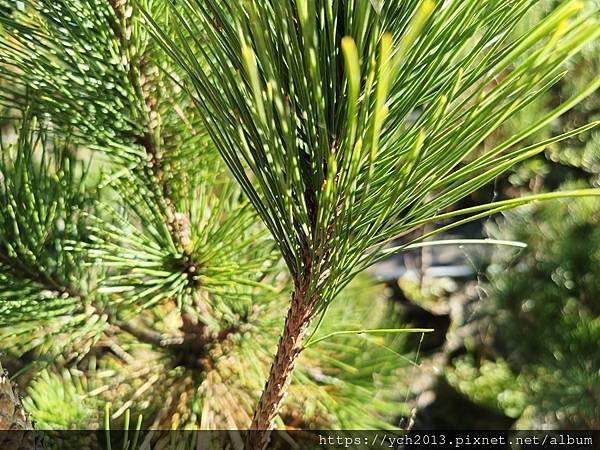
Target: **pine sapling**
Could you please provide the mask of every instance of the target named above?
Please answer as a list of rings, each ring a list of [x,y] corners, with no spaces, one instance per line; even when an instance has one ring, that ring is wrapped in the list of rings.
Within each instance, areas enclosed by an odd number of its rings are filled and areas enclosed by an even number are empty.
[[[564,76],[563,62],[600,34],[598,11],[585,9],[582,1],[564,1],[527,33],[515,36],[515,27],[536,2],[531,0],[378,1],[366,0],[279,0],[222,2],[218,0],[188,0],[170,3],[176,36],[167,33],[146,13],[153,32],[165,52],[186,71],[206,128],[227,165],[279,246],[294,283],[287,319],[265,388],[256,409],[247,443],[249,449],[264,448],[277,416],[311,323],[323,315],[341,290],[358,273],[378,261],[446,230],[531,201],[573,196],[600,195],[597,189],[552,193],[489,203],[461,210],[448,209],[519,162],[542,152],[545,147],[597,125],[597,122],[525,147],[522,142],[598,88],[600,77],[543,117],[534,117],[517,132],[491,148],[484,146],[485,139]],[[425,224],[442,224],[432,231],[413,237]],[[400,238],[401,246],[389,247]]]
[[[0,0],[0,102],[6,115],[0,137],[0,208],[7,213],[0,216],[0,337],[2,348],[26,368],[26,406],[43,428],[95,428],[105,426],[98,413],[106,400],[112,403],[107,420],[117,423],[128,414],[144,413],[144,427],[163,429],[182,428],[248,428],[285,315],[289,283],[273,240],[227,171],[206,131],[204,119],[184,85],[185,71],[169,60],[151,38],[139,8],[146,8],[170,36],[177,37],[177,24],[163,2],[119,0],[30,0],[19,2]],[[304,351],[290,389],[294,394],[280,411],[279,421],[295,427],[387,428],[402,407],[389,392],[396,383],[401,336],[341,335],[330,341],[322,338],[338,331],[324,325],[313,347]],[[380,288],[367,287],[357,293],[345,292],[342,296],[353,308],[333,307],[329,313],[336,325],[348,330],[398,326],[393,317],[386,317]],[[344,370],[360,363],[361,371]]]

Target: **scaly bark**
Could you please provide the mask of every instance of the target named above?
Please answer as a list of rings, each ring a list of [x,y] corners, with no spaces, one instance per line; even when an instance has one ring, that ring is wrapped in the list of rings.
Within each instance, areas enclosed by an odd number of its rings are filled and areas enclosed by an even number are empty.
[[[286,319],[283,333],[280,339],[276,354],[273,361],[269,376],[255,412],[246,441],[246,450],[261,450],[265,448],[269,441],[271,431],[274,427],[275,421],[291,381],[296,360],[302,349],[302,344],[307,332],[307,329],[311,319],[315,303],[313,299],[306,299],[306,291],[296,288],[292,297],[292,303]]]
[[[20,400],[15,387],[6,376],[0,364],[0,430],[10,430],[9,433],[0,431],[0,448],[4,450],[24,450],[33,448],[34,436],[32,432],[33,428],[32,424],[22,407]]]
[[[15,388],[5,374],[0,364],[0,430],[28,430],[32,429],[31,424],[23,409]]]

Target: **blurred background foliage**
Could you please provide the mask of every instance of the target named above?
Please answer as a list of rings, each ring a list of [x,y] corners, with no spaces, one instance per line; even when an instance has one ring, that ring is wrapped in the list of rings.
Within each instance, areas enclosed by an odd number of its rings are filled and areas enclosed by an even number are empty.
[[[424,358],[423,365],[431,375],[425,393],[414,394],[420,407],[416,427],[494,427],[524,429],[598,429],[600,424],[600,354],[597,349],[600,338],[600,202],[596,199],[574,199],[526,206],[483,223],[485,236],[523,242],[529,246],[521,250],[500,247],[482,253],[467,247],[459,251],[474,271],[469,279],[422,279],[418,282],[408,276],[400,280],[400,295],[409,305],[423,307],[431,314],[426,321],[447,320],[448,334]],[[521,164],[509,174],[474,195],[474,200],[515,197],[530,192],[546,192],[561,188],[600,186],[600,131],[594,129],[566,141],[549,147],[540,155]],[[530,104],[527,109],[511,118],[505,129],[506,136],[527,116],[541,116],[596,75],[600,68],[600,44],[595,42],[571,60],[568,75],[548,93]],[[542,138],[600,118],[600,93],[595,93],[532,139]],[[538,17],[559,1],[546,1],[522,22],[522,27],[530,26]],[[457,421],[451,417],[456,408],[468,411]],[[591,0],[585,6],[596,9],[600,2]],[[419,326],[424,323],[416,315]]]

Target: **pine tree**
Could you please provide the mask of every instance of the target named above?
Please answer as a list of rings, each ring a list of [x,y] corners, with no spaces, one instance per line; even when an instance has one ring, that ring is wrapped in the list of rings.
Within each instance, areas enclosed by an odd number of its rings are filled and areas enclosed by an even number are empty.
[[[524,147],[521,143],[598,88],[600,76],[543,117],[533,117],[515,134],[487,149],[485,139],[563,77],[564,62],[600,34],[597,12],[574,0],[563,2],[532,29],[515,37],[513,30],[536,0],[387,1],[361,0],[172,1],[88,0],[1,0],[0,19],[5,39],[0,45],[1,100],[20,113],[17,144],[3,161],[2,274],[2,324],[17,352],[87,362],[100,379],[111,378],[94,364],[94,349],[107,348],[123,360],[143,361],[137,342],[153,348],[148,360],[159,360],[175,346],[194,359],[177,366],[203,376],[214,373],[212,363],[238,342],[239,361],[222,370],[227,375],[239,364],[269,363],[267,337],[284,303],[289,310],[265,386],[256,407],[251,405],[262,380],[259,366],[238,400],[250,414],[248,448],[264,448],[280,413],[285,395],[297,380],[309,398],[318,398],[320,389],[307,383],[306,362],[294,373],[296,360],[327,341],[352,336],[341,328],[322,334],[332,312],[352,310],[361,302],[341,292],[360,272],[389,255],[423,244],[427,238],[461,224],[536,200],[600,194],[597,188],[551,193],[490,203],[462,210],[449,208],[519,162],[540,153],[546,146],[596,126],[596,122]],[[177,402],[166,406],[175,425],[210,420],[211,402],[201,401],[205,409],[179,414]],[[399,330],[393,325],[362,333],[395,341]],[[151,373],[130,399],[135,400],[153,383],[169,386]],[[171,385],[185,400],[188,374]],[[95,155],[90,163],[78,164],[84,150]],[[419,232],[424,224],[443,223],[432,232]],[[123,333],[136,339],[134,345],[116,337]],[[360,353],[349,352],[354,364],[362,364]],[[290,301],[279,301],[288,287],[292,293]],[[319,365],[334,362],[314,356]],[[290,276],[281,271],[280,254]]]
[[[164,50],[188,72],[208,131],[223,158],[279,246],[294,282],[289,312],[272,368],[250,428],[264,431],[272,428],[311,322],[326,311],[341,289],[359,272],[379,260],[439,232],[536,199],[570,195],[598,195],[597,191],[545,195],[486,204],[465,210],[442,212],[515,164],[542,151],[547,145],[582,131],[590,126],[523,147],[517,145],[599,87],[600,78],[542,118],[532,118],[520,131],[495,146],[475,155],[486,137],[560,79],[563,62],[598,35],[597,10],[578,15],[584,4],[567,0],[525,34],[512,38],[515,26],[536,1],[405,1],[298,1],[230,2],[189,0],[172,6],[178,36],[172,38],[146,13]],[[392,249],[385,245],[423,226],[458,217],[462,218]],[[263,448],[269,436],[266,432],[250,433],[249,448]]]
[[[180,86],[182,74],[150,39],[142,23],[140,11],[132,2],[85,1],[1,1],[0,90],[4,118],[1,138],[0,179],[0,332],[3,350],[16,361],[27,389],[26,406],[40,429],[101,428],[105,401],[112,403],[111,416],[118,428],[126,414],[142,415],[144,428],[248,428],[288,304],[284,295],[289,283],[272,239],[221,163],[188,92]],[[279,422],[293,427],[390,428],[397,413],[405,413],[395,390],[402,340],[399,335],[354,337],[345,334],[307,350]],[[331,325],[323,327],[318,337],[341,330],[398,328],[380,287],[364,282],[343,294],[357,307],[332,311]],[[144,4],[159,16],[161,3]],[[366,314],[377,303],[377,314]]]

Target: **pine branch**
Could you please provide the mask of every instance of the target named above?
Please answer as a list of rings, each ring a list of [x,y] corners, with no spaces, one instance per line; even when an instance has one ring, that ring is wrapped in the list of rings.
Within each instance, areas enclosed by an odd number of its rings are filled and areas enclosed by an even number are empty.
[[[113,184],[122,195],[124,209],[106,208],[103,214],[90,218],[90,242],[81,246],[91,266],[99,263],[110,269],[108,275],[100,283],[99,292],[104,295],[117,295],[121,298],[115,302],[134,306],[139,310],[172,299],[181,307],[191,307],[212,316],[224,314],[228,315],[246,308],[251,297],[260,292],[266,303],[274,295],[265,289],[264,277],[270,278],[277,267],[272,243],[263,230],[255,225],[255,216],[247,206],[238,202],[236,190],[226,184],[212,190],[198,191],[195,186],[203,186],[204,172],[199,172],[189,180],[183,179],[173,185],[180,196],[172,203],[175,209],[182,212],[184,219],[176,230],[181,242],[185,242],[185,249],[181,249],[172,237],[173,233],[162,220],[167,206],[133,179],[122,179]]]
[[[113,326],[134,336],[142,342],[150,344],[157,347],[162,347],[175,344],[180,344],[183,342],[183,338],[179,336],[168,336],[151,330],[147,330],[127,322],[117,322]]]
[[[12,6],[14,17],[3,17],[6,32],[11,38],[1,52],[3,58],[19,70],[3,72],[8,81],[18,86],[23,85],[37,98],[36,107],[48,113],[53,124],[62,127],[74,124],[79,143],[107,152],[117,162],[116,175],[126,181],[107,181],[132,211],[109,212],[111,219],[138,235],[137,223],[124,223],[115,217],[124,213],[159,231],[150,237],[154,248],[147,256],[156,261],[156,250],[162,254],[162,262],[157,263],[155,274],[141,278],[139,285],[149,293],[160,293],[150,304],[173,295],[181,305],[183,295],[189,296],[198,286],[198,269],[212,261],[198,260],[198,249],[193,247],[190,222],[199,218],[192,205],[200,193],[189,186],[201,180],[206,184],[217,178],[222,170],[209,149],[195,113],[188,106],[190,102],[176,92],[173,80],[176,75],[172,68],[160,73],[161,54],[149,42],[139,16],[138,7],[128,0],[80,3],[69,0],[49,5],[43,0],[24,2],[23,12]],[[113,86],[125,96],[111,96],[106,100],[114,110],[118,110],[134,128],[122,128],[120,121],[99,116],[88,117],[66,97],[63,89],[43,91],[49,80],[63,81],[64,75],[77,69],[69,64],[76,61],[79,66],[88,67],[84,75],[91,78],[86,82]],[[23,36],[22,29],[30,30],[32,20],[42,32],[35,35],[33,50],[43,67],[34,68],[29,60],[20,60],[19,45],[26,45],[29,36]],[[81,48],[96,48],[99,35],[107,36],[114,45],[97,49],[98,65],[90,65],[89,54]],[[79,100],[90,107],[100,101],[89,92],[76,91]],[[186,172],[194,166],[203,170],[189,179],[175,180],[175,173]],[[95,236],[99,246],[106,238],[108,247],[102,251],[118,252],[118,246],[108,242],[117,236]],[[116,80],[100,66],[113,64],[114,59],[120,80]],[[132,194],[144,206],[146,197],[151,197],[149,208],[142,209],[125,197]],[[64,64],[53,64],[55,55],[69,53]],[[204,154],[189,157],[189,149],[197,150],[198,145],[205,150]],[[233,217],[229,223],[250,218],[250,214],[240,209],[240,220]],[[147,249],[138,245],[135,249],[142,260]],[[94,220],[99,227],[109,227],[104,219]],[[81,33],[81,23],[89,23],[89,32]],[[15,107],[21,104],[16,97],[8,96]],[[161,277],[168,278],[170,286],[157,282]],[[62,99],[60,112],[53,109],[53,105]],[[178,104],[177,114],[168,109],[173,103]],[[105,287],[105,293],[117,293],[114,283],[111,291]],[[171,90],[168,95],[158,95],[163,90]],[[185,117],[185,129],[181,127],[181,117]],[[100,129],[110,136],[97,135]],[[134,156],[128,148],[137,148]],[[224,197],[235,196],[235,192],[230,192]],[[212,198],[206,204],[216,205]],[[148,243],[147,236],[139,236]],[[117,266],[114,260],[108,265]],[[150,228],[142,232],[152,233]]]
[[[29,0],[22,2],[0,0],[0,20],[5,38],[0,44],[0,102],[26,111],[31,107],[61,135],[74,134],[74,143],[109,155],[111,164],[102,180],[101,207],[78,203],[90,190],[73,179],[72,166],[56,168],[11,156],[2,160],[1,204],[8,213],[0,222],[0,307],[13,335],[47,349],[56,335],[106,337],[102,342],[119,355],[107,373],[119,372],[115,384],[105,383],[98,390],[140,379],[115,414],[120,415],[152,389],[165,393],[153,425],[189,423],[225,427],[247,423],[278,330],[279,292],[288,285],[279,276],[273,241],[278,245],[291,275],[293,294],[283,336],[252,423],[249,444],[262,448],[278,418],[287,389],[302,391],[333,407],[349,396],[356,401],[361,380],[334,376],[328,361],[294,372],[304,337],[313,318],[329,309],[338,293],[365,267],[428,236],[411,233],[426,224],[454,219],[437,232],[534,200],[573,195],[598,195],[597,190],[556,193],[489,204],[448,213],[449,207],[548,145],[590,129],[595,123],[524,148],[520,144],[600,86],[599,78],[544,117],[540,117],[495,147],[481,149],[483,141],[561,79],[563,62],[600,34],[596,12],[579,12],[579,1],[566,1],[524,36],[510,37],[520,17],[532,7],[534,0],[494,0],[377,2],[301,0],[294,1],[234,2],[188,0],[161,6],[159,2],[119,0]],[[273,238],[253,223],[255,216],[214,158],[214,144]],[[237,364],[253,375],[232,387],[220,380],[231,376],[231,364]],[[34,314],[41,321],[54,324],[47,336],[26,337],[38,324],[26,321]],[[202,418],[180,406],[197,395],[201,398]],[[323,394],[318,384],[329,376],[343,394]],[[20,133],[20,147],[33,149],[30,139],[38,133]],[[385,247],[400,236],[410,236],[407,244],[391,250]],[[146,33],[149,24],[161,48],[155,46]],[[52,375],[39,386],[61,384]],[[165,317],[165,311],[178,317],[175,325]],[[163,63],[167,54],[178,66]],[[347,352],[350,367],[357,353]],[[38,397],[40,411],[49,406]],[[77,350],[85,355],[90,343]],[[237,403],[229,410],[223,402]]]
[[[522,149],[518,144],[594,91],[600,84],[600,77],[592,81],[582,92],[495,147],[476,153],[484,141],[506,121],[555,84],[563,76],[563,62],[600,34],[597,11],[583,11],[578,1],[565,1],[528,33],[512,38],[517,22],[536,2],[528,0],[451,1],[435,3],[431,0],[381,3],[379,10],[369,1],[348,2],[308,0],[223,3],[216,0],[190,0],[170,8],[177,23],[176,36],[164,31],[147,12],[146,16],[162,49],[188,73],[207,129],[218,150],[278,244],[292,276],[296,291],[302,290],[308,315],[302,317],[308,325],[313,314],[324,310],[355,274],[383,256],[387,242],[424,224],[439,222],[448,208],[520,162],[543,151],[543,145]],[[266,392],[268,407],[262,400],[252,428],[271,425],[281,397]],[[457,224],[499,211],[502,206],[491,203]],[[278,359],[268,380],[285,382],[287,371]],[[293,367],[286,356],[297,338],[287,335],[278,352]],[[250,440],[262,446],[265,436]],[[582,195],[598,195],[592,189]]]
[[[0,74],[7,83],[2,85],[2,100],[10,106],[25,109],[27,105],[22,94],[28,90],[38,112],[49,114],[57,126],[70,130],[86,140],[103,145],[115,152],[127,162],[145,156],[135,149],[126,146],[131,136],[140,132],[135,119],[140,114],[137,108],[135,93],[127,83],[124,61],[120,58],[119,45],[114,36],[110,25],[112,13],[108,3],[91,0],[89,2],[32,0],[18,3],[2,0],[7,12],[0,13],[0,20],[5,38],[0,49]]]
[[[114,406],[112,417],[117,423],[127,409],[144,414],[145,427],[165,429],[201,426],[205,429],[220,429],[227,427],[246,429],[251,424],[253,406],[271,362],[271,353],[276,346],[285,312],[286,298],[282,296],[267,304],[256,303],[248,317],[240,317],[233,323],[225,321],[218,331],[202,330],[201,324],[173,322],[167,306],[145,311],[134,321],[126,323],[135,326],[134,333],[159,330],[163,336],[197,337],[161,345],[147,343],[115,329],[112,338],[131,358],[130,364],[110,351],[98,356],[95,368],[87,374],[89,384],[94,386],[89,397],[111,402]],[[320,342],[302,353],[290,384],[292,395],[284,399],[282,417],[289,426],[313,428],[338,428],[369,429],[375,427],[389,428],[392,420],[399,410],[406,410],[400,398],[395,395],[401,371],[409,361],[398,356],[405,346],[401,336],[387,336],[372,340],[350,335]],[[396,324],[393,311],[387,308],[383,287],[373,287],[366,279],[362,285],[357,285],[343,295],[347,302],[355,305],[354,309],[335,307],[327,313],[333,326],[322,328],[325,335],[331,329],[387,328]]]
[[[25,111],[27,107],[18,94],[29,91],[33,109],[59,137],[72,133],[72,145],[111,157],[91,169],[94,176],[102,170],[97,202],[64,219],[65,225],[82,227],[82,235],[71,235],[47,263],[69,256],[75,260],[80,276],[68,278],[69,299],[84,311],[63,309],[47,319],[41,314],[47,334],[32,336],[40,351],[54,347],[57,339],[91,335],[92,340],[74,346],[79,355],[77,372],[62,372],[62,358],[32,381],[28,403],[49,426],[90,425],[89,403],[53,418],[53,405],[79,401],[85,391],[118,404],[115,417],[132,407],[151,408],[147,422],[155,427],[192,426],[217,428],[249,426],[253,402],[267,371],[286,305],[279,292],[288,286],[288,277],[282,277],[273,241],[256,221],[256,216],[224,171],[203,124],[203,117],[182,81],[186,71],[164,63],[164,54],[148,40],[135,2],[123,1],[29,0],[18,6],[10,2],[11,13],[0,17],[8,38],[0,47],[2,85],[0,95],[5,103]],[[310,370],[296,372],[297,380],[291,380],[291,370],[283,369],[290,384],[318,413],[301,415],[309,423],[385,423],[391,415],[390,403],[380,402],[366,413],[363,406],[374,397],[372,381],[338,373],[340,365],[352,366],[360,353],[329,348],[327,360],[322,363],[315,355],[306,363]],[[12,352],[38,324],[26,323],[41,308],[30,296],[19,305],[10,303],[13,339],[6,344]],[[317,220],[317,185],[305,191],[312,224]],[[47,324],[64,312],[73,320],[54,329]],[[48,198],[64,199],[70,190],[64,187],[47,192]],[[159,2],[143,2],[166,25]],[[382,370],[394,359],[373,352],[383,364],[370,366]],[[298,422],[298,406],[292,402],[283,409]],[[45,396],[43,392],[59,393],[62,385],[68,397]],[[84,186],[79,195],[84,198],[95,186]],[[177,32],[170,24],[162,29],[176,37]],[[82,378],[80,370],[84,362],[91,367]],[[60,277],[65,271],[60,267],[50,274]],[[107,365],[96,371],[95,358]],[[5,279],[12,284],[17,277],[11,272]],[[32,56],[25,58],[21,49],[27,48]],[[236,367],[244,376],[231,375]],[[379,405],[386,405],[389,409],[380,413]],[[22,266],[30,271],[31,260]],[[334,417],[322,405],[336,412]],[[14,335],[17,325],[22,335]],[[24,282],[31,288],[31,277]]]
[[[305,293],[295,291],[292,300],[292,304],[286,319],[282,336],[275,355],[270,373],[252,420],[251,427],[247,444],[250,448],[264,448],[268,442],[269,435],[259,431],[261,430],[272,430],[279,412],[285,395],[291,382],[296,361],[302,349],[302,342],[307,332],[311,311],[305,306],[309,303],[304,297]]]
[[[74,219],[93,204],[94,198],[83,193],[86,180],[84,168],[78,166],[70,155],[68,145],[51,136],[42,128],[38,128],[34,119],[28,113],[17,126],[15,144],[7,144],[4,131],[1,137],[2,157],[0,161],[0,174],[3,183],[0,189],[0,204],[5,213],[0,220],[0,331],[6,347],[21,352],[45,345],[50,337],[73,331],[70,337],[54,345],[51,354],[79,341],[93,341],[102,331],[105,317],[96,299],[83,290],[86,277],[82,270],[81,262],[76,254],[68,250],[70,242],[84,240],[84,231]]]
[[[147,35],[141,25],[137,6],[127,0],[76,2],[66,0],[58,3],[41,0],[33,0],[23,3],[22,7],[8,6],[14,17],[0,17],[10,38],[0,52],[0,58],[8,67],[0,74],[9,82],[1,87],[10,106],[25,107],[19,95],[10,91],[16,87],[28,90],[39,112],[48,113],[54,125],[65,128],[76,134],[82,144],[96,147],[111,155],[117,164],[130,166],[141,183],[145,183],[148,189],[162,195],[167,206],[164,219],[180,247],[185,247],[178,241],[177,224],[181,213],[173,210],[169,182],[170,175],[165,178],[165,169],[177,159],[177,145],[164,146],[162,106],[156,97],[158,83],[170,83],[171,72],[164,81],[158,63],[161,58],[148,42]],[[24,58],[21,53],[21,46],[28,46],[35,53],[35,58]],[[166,117],[166,128],[174,128],[173,119]],[[99,42],[98,35],[105,36],[109,44]],[[89,49],[96,50],[92,62],[89,56]],[[63,60],[57,64],[56,55],[64,55]]]

